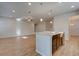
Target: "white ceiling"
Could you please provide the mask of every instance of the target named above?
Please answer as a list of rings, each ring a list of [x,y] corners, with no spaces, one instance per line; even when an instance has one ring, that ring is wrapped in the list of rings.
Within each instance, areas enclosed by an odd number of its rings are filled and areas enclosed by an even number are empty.
[[[70,2],[64,2],[60,3],[56,2],[44,2],[43,1],[41,6],[40,4],[41,2],[32,2],[31,6],[29,6],[27,2],[0,2],[0,15],[1,17],[5,17],[10,18],[10,17],[17,18],[21,18],[30,16],[34,19],[32,20],[39,20],[41,18],[47,19],[49,15],[48,16],[49,12],[51,14],[50,17],[54,17],[54,16],[69,12],[75,11],[79,9],[79,3],[77,2],[72,2],[74,3]],[[72,8],[71,7],[72,5],[76,7]],[[13,14],[12,10],[16,10],[15,11]],[[30,14],[27,12],[31,11],[31,13]]]

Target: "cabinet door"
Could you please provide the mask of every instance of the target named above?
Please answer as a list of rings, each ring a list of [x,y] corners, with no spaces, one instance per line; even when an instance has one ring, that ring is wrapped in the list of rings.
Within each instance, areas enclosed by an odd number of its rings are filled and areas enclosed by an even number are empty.
[[[56,46],[57,42],[56,44],[56,39],[52,40],[52,53],[54,53],[55,52],[57,48]]]
[[[61,41],[60,34],[58,34],[57,37],[56,41],[57,43],[57,50],[61,45]]]
[[[53,53],[59,48],[60,44],[60,34],[55,34],[57,35],[53,35],[52,40],[52,53]]]

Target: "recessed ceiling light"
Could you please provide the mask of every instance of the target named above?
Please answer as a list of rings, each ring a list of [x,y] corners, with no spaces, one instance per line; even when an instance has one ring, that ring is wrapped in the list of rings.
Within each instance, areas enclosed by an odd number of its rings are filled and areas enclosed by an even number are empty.
[[[21,38],[25,39],[29,38],[25,36]]]
[[[42,22],[43,20],[41,17],[40,21]]]
[[[15,11],[16,10],[12,10],[13,14]]]
[[[51,24],[54,22],[50,21]]]
[[[21,21],[21,19],[19,18],[16,19],[17,21]]]
[[[71,8],[72,8],[76,7],[72,5]]]
[[[28,3],[29,7],[31,4],[32,3]]]

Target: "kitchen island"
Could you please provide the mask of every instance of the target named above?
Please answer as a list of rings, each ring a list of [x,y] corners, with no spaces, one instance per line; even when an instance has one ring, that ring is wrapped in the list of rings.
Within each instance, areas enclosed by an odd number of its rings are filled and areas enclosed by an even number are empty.
[[[60,37],[61,37],[61,35],[63,32],[51,32],[51,31],[38,32],[36,33],[36,52],[39,53],[40,55],[42,55],[42,56],[52,56],[54,51],[57,50],[59,46],[61,46],[63,44],[62,41],[61,42],[60,41],[58,41],[58,39],[61,40],[61,38],[59,38],[57,39],[57,37],[55,35],[57,35],[58,34],[59,35],[60,34]],[[57,39],[56,41],[55,39]],[[61,45],[60,44],[61,43]],[[55,43],[56,42],[56,43]],[[58,43],[58,44],[57,43]],[[56,46],[55,46],[56,45]],[[55,48],[56,48],[56,49]]]

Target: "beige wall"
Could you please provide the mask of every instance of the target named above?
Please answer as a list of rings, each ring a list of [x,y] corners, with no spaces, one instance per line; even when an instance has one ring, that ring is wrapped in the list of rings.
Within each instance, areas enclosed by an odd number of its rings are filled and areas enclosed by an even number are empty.
[[[0,18],[0,38],[3,37],[11,37],[19,35],[27,35],[35,33],[34,32],[34,24],[30,22],[30,23],[25,22],[23,21],[19,21],[21,22],[14,20],[16,19],[10,19]]]

